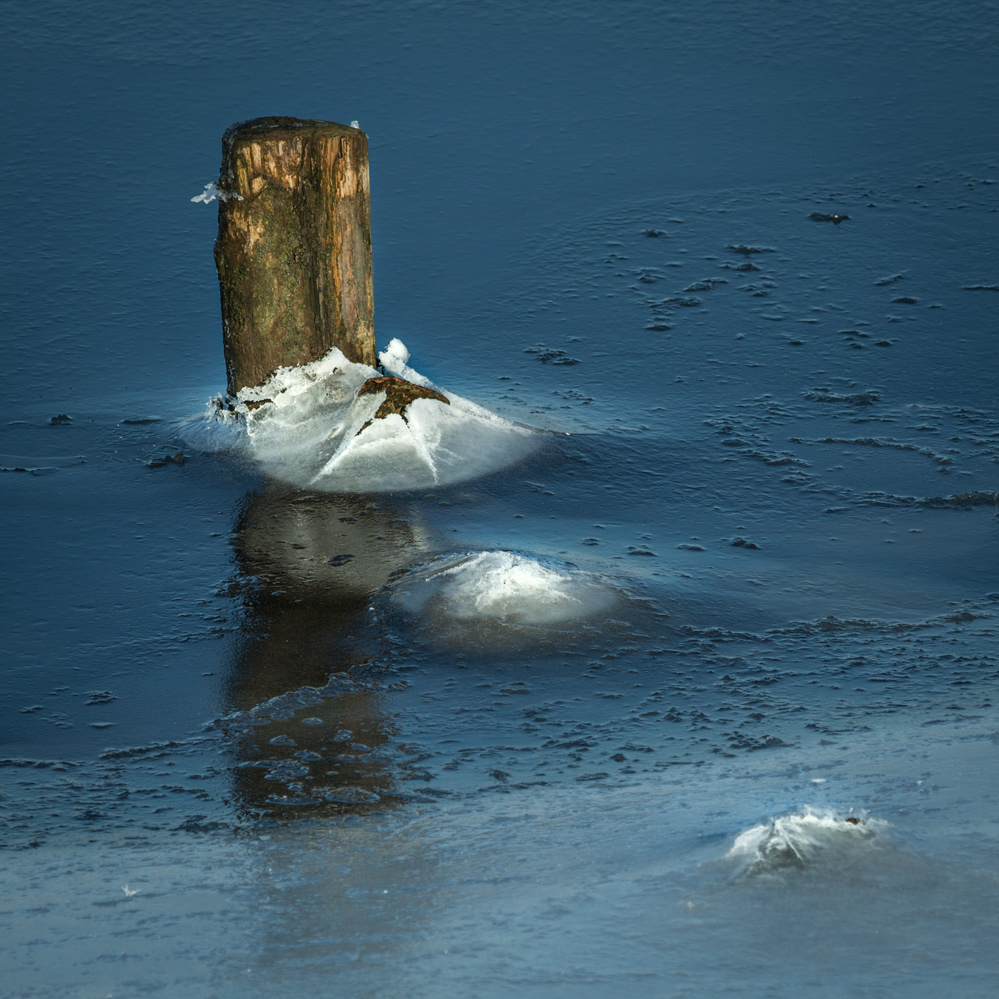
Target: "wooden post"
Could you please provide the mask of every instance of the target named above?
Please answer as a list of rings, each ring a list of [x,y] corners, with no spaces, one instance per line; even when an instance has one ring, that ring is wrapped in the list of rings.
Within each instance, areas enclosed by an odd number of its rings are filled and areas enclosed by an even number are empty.
[[[373,321],[373,289],[367,137],[360,129],[335,123],[282,117],[267,117],[236,123],[225,132],[219,184],[219,231],[214,250],[220,285],[228,391],[233,397],[240,389],[260,385],[279,367],[312,363],[336,346],[352,361],[376,365]]]

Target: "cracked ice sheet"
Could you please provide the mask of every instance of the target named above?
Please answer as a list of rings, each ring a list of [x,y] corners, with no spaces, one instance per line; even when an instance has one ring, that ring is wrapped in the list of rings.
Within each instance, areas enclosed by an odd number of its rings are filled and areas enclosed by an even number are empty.
[[[506,420],[454,394],[440,389],[408,366],[409,352],[397,338],[378,357],[386,371],[420,385],[435,388],[450,399],[450,406],[431,399],[417,399],[407,407],[405,418],[395,414],[373,421],[386,393],[356,394],[366,380],[379,374],[374,368],[351,362],[335,347],[320,360],[300,367],[279,369],[264,385],[239,391],[234,415],[216,408],[206,424],[185,436],[204,450],[236,449],[247,454],[269,475],[300,487],[332,492],[381,492],[433,488],[487,475],[520,460],[540,445],[540,432]],[[270,404],[251,407],[266,399]]]

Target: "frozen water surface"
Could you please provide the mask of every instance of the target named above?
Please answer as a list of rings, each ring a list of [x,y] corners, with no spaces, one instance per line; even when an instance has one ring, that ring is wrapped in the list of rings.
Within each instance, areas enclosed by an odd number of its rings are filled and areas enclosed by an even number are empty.
[[[999,968],[999,802],[996,791],[999,592],[999,415],[996,411],[999,175],[996,12],[992,3],[796,6],[760,3],[431,5],[215,8],[40,4],[9,11],[11,54],[3,66],[20,139],[6,145],[4,340],[9,374],[0,439],[5,650],[0,759],[2,879],[0,992],[13,997],[200,996],[721,996],[992,997]],[[371,434],[355,394],[366,370],[290,377],[278,403],[214,425],[199,414],[224,383],[212,245],[219,135],[233,121],[264,113],[363,121],[370,137],[378,336],[385,368],[443,388],[452,407],[428,401]]]

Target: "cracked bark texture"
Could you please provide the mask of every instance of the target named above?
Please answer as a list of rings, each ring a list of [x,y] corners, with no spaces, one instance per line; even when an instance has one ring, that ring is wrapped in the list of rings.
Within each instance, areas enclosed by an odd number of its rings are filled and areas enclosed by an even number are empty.
[[[234,396],[240,389],[261,384],[279,367],[310,363],[336,346],[352,361],[376,365],[373,319],[373,289],[367,137],[361,130],[336,123],[270,116],[237,123],[225,131],[219,183],[219,231],[214,250],[220,285],[228,392]]]

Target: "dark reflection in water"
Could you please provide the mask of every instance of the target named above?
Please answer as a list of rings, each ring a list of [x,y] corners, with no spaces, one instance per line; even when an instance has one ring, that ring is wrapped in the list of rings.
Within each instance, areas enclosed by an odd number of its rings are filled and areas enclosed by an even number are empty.
[[[393,574],[422,556],[429,546],[425,535],[413,521],[412,512],[398,509],[388,500],[357,495],[299,491],[289,486],[271,482],[249,502],[242,517],[235,546],[242,572],[286,598],[343,610],[364,605],[369,595],[387,582]]]
[[[395,744],[398,728],[382,702],[393,681],[385,666],[386,639],[371,628],[368,606],[371,595],[427,552],[427,536],[390,503],[357,496],[302,492],[270,482],[247,504],[234,538],[236,558],[246,589],[246,632],[227,683],[225,728],[235,757],[233,789],[243,814],[286,819],[327,816],[355,810],[368,811],[397,796],[394,769],[403,759]]]

